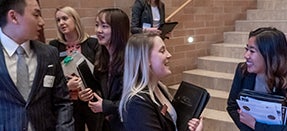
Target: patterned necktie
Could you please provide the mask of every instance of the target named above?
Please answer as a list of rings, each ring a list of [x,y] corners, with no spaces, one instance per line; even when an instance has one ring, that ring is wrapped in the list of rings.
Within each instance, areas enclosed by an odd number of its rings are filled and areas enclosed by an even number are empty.
[[[25,51],[20,45],[17,49],[18,60],[17,61],[17,87],[19,91],[22,95],[25,100],[27,101],[30,91],[29,82],[29,78],[28,67],[25,60]]]

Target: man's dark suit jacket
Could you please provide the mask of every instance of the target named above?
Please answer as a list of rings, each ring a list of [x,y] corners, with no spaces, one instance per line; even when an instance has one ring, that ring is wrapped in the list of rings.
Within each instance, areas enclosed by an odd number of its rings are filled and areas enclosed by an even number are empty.
[[[35,53],[37,57],[37,68],[30,95],[26,102],[20,93],[9,75],[8,71],[6,67],[2,44],[0,43],[1,48],[0,53],[0,115],[0,131],[18,131],[27,129],[28,121],[30,121],[36,131],[74,131],[74,126],[72,102],[69,99],[69,95],[62,69],[58,59],[58,54],[57,49],[51,46],[45,44],[38,41],[30,41],[31,48]],[[48,76],[55,76],[53,87],[44,87],[44,79]]]
[[[142,31],[142,29],[143,23],[147,23],[152,25],[153,24],[153,20],[151,7],[147,2],[147,0],[135,0],[134,4],[132,8],[131,28],[131,33],[133,34],[137,33],[141,33]],[[164,2],[163,4],[160,0],[161,6],[159,7],[160,19],[160,25],[165,23],[165,9]]]

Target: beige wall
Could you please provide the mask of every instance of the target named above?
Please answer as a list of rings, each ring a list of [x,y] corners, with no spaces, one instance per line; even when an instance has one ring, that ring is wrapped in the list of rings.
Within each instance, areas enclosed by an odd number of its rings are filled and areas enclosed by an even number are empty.
[[[177,83],[182,80],[182,72],[191,69],[196,68],[197,62],[197,57],[201,56],[208,55],[211,44],[218,43],[223,41],[223,32],[230,31],[234,31],[234,26],[235,20],[246,19],[246,10],[256,8],[256,0],[193,0],[193,2],[189,4],[174,17],[170,21],[178,21],[179,23],[171,35],[171,39],[165,41],[169,51],[170,51],[173,56],[171,62],[171,69],[174,73],[163,81],[168,85]],[[101,9],[109,7],[117,7],[123,9],[130,16],[131,7],[134,1],[135,0],[39,0],[42,8],[42,13],[46,23],[44,28],[44,33],[47,41],[48,41],[56,37],[56,32],[54,18],[55,7],[66,5],[74,7],[78,11],[81,16],[87,32],[92,35],[94,34],[94,18],[98,11]],[[166,16],[170,14],[187,0],[163,0],[166,6]],[[193,36],[196,40],[191,44],[187,43],[187,36]]]

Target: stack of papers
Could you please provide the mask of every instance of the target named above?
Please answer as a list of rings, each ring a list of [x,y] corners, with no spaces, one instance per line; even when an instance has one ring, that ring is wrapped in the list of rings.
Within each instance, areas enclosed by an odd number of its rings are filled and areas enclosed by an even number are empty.
[[[285,98],[280,96],[260,93],[255,93],[254,91],[248,90],[252,93],[249,94],[245,92],[249,92],[245,90],[243,92],[237,100],[238,105],[242,111],[249,114],[255,118],[257,122],[263,123],[271,125],[284,125],[286,124],[286,120],[285,116],[286,112],[286,107],[283,102],[285,101]],[[282,98],[282,100],[281,101],[276,101],[280,100],[276,98]],[[276,100],[275,102],[274,99],[276,99]]]

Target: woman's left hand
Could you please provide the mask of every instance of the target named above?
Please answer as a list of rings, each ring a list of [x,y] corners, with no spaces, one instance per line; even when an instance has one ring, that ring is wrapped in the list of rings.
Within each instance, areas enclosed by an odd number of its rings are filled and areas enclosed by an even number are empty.
[[[95,93],[93,93],[95,98],[98,100],[96,101],[89,101],[88,105],[94,113],[98,113],[104,111],[102,109],[102,105],[103,99]]]
[[[189,119],[188,125],[188,129],[191,131],[202,131],[203,129],[203,117],[199,118],[201,119],[193,118],[190,120]]]
[[[255,125],[256,121],[255,118],[254,118],[250,115],[242,111],[243,110],[238,109],[237,112],[239,113],[240,121],[248,126],[254,130],[255,129]]]

